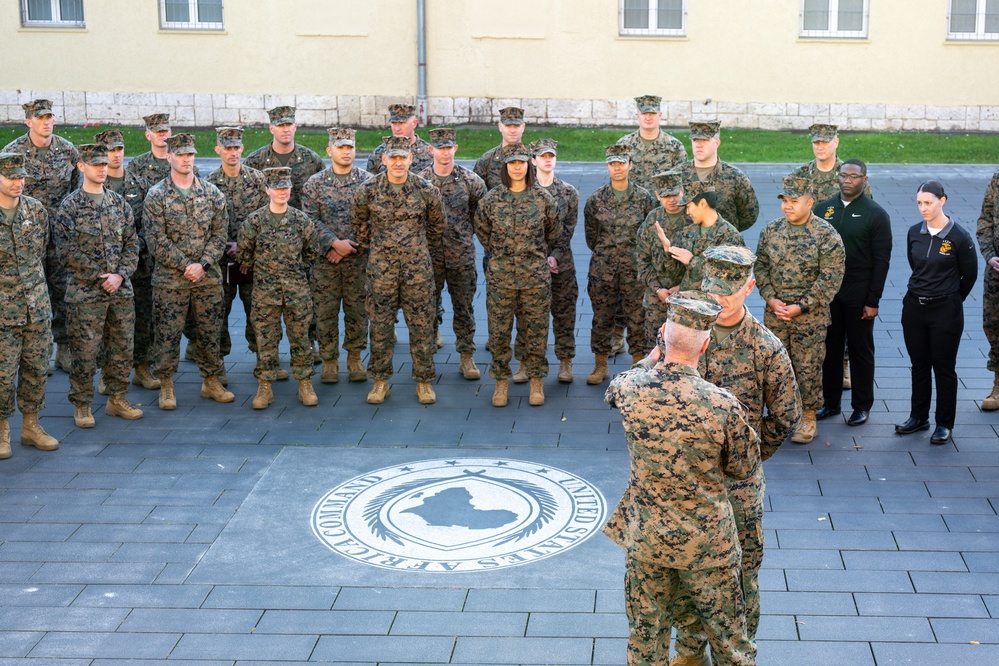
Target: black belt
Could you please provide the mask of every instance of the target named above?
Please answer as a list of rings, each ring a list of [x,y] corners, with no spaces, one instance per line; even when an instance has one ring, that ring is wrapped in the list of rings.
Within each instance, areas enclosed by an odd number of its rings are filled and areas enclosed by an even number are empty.
[[[945,295],[927,296],[914,296],[920,305],[927,305],[943,301],[951,297],[950,293]]]

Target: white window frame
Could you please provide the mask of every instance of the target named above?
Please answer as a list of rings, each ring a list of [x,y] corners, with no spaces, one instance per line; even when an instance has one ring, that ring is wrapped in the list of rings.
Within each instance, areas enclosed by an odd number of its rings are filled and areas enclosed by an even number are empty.
[[[80,2],[82,17],[78,20],[63,20],[61,16],[61,6],[59,0],[48,0],[51,5],[51,11],[53,18],[50,20],[44,20],[32,19],[29,17],[28,0],[20,0],[21,14],[21,24],[25,27],[58,27],[81,28],[85,28],[85,8],[83,0]]]
[[[999,41],[999,32],[986,32],[985,28],[987,12],[986,13],[987,0],[977,0],[976,9],[975,32],[951,32],[951,19],[953,8],[953,0],[948,1],[947,24],[947,39],[951,40],[966,41]]]
[[[687,33],[687,0],[681,0],[681,28],[665,28],[651,27],[658,25],[657,15],[658,11],[657,0],[647,0],[649,15],[649,28],[625,28],[625,0],[618,0],[619,8],[618,16],[619,20],[619,34],[623,36],[651,36],[684,37]]]
[[[198,0],[186,0],[189,7],[189,16],[191,20],[187,22],[168,21],[167,17],[166,0],[158,0],[160,20],[160,29],[165,30],[223,31],[224,30],[225,6],[224,0],[220,4],[223,20],[220,22],[207,22],[198,20]],[[175,2],[178,0],[171,0]]]
[[[866,39],[868,35],[869,7],[869,0],[863,0],[863,17],[861,30],[840,30],[838,25],[840,0],[829,0],[829,28],[825,30],[805,30],[805,0],[800,0],[799,21],[799,37],[806,38],[862,39]]]

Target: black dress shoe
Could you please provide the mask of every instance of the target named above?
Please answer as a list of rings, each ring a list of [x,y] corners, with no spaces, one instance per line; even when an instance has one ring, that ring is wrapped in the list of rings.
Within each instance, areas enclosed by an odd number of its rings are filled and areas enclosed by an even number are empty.
[[[823,419],[841,414],[841,409],[829,407],[824,405],[820,409],[816,411],[816,419],[819,420],[823,420]]]
[[[951,438],[953,429],[938,425],[934,430],[930,438],[931,444],[946,444]]]
[[[850,426],[859,426],[864,424],[867,422],[869,415],[869,411],[865,410],[854,410],[846,423]]]
[[[928,419],[918,419],[911,417],[904,422],[895,426],[895,432],[899,435],[907,435],[915,432],[929,429],[930,425]]]

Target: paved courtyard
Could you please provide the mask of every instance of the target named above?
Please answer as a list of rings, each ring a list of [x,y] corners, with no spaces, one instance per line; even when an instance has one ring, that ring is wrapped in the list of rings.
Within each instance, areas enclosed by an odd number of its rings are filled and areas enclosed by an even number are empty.
[[[236,310],[231,321],[235,351],[226,360],[236,404],[220,405],[197,397],[200,379],[193,363],[181,362],[175,413],[155,409],[156,393],[133,387],[129,397],[147,409],[137,423],[104,417],[98,395],[94,430],[75,429],[64,372],[51,377],[43,424],[62,444],[53,454],[17,446],[12,459],[0,462],[0,666],[104,666],[161,662],[196,666],[321,661],[353,666],[420,664],[624,664],[623,554],[598,529],[625,489],[629,462],[620,417],[602,401],[604,388],[584,384],[592,363],[585,279],[588,256],[580,221],[574,243],[580,287],[575,384],[562,385],[549,375],[544,407],[528,407],[526,385],[512,386],[509,407],[491,408],[484,294],[476,297],[481,382],[462,380],[447,318],[445,347],[437,353],[437,404],[425,408],[416,402],[405,326],[400,322],[391,397],[379,407],[364,401],[371,384],[315,384],[321,405],[307,409],[296,402],[294,382],[275,383],[276,402],[266,411],[251,410],[254,358],[245,347]],[[874,195],[892,214],[896,246],[877,330],[876,402],[868,425],[850,429],[841,418],[820,423],[819,439],[806,446],[786,444],[768,463],[759,665],[999,664],[999,415],[982,413],[978,405],[991,386],[982,331],[980,282],[966,302],[966,327],[958,360],[960,385],[954,442],[931,447],[927,433],[896,437],[892,425],[907,418],[910,381],[899,321],[908,270],[904,252],[905,230],[919,219],[913,196],[921,180],[938,178],[950,193],[946,212],[973,231],[991,166],[871,166]],[[745,236],[752,248],[764,223],[779,216],[776,193],[791,165],[746,165],[761,200],[761,219]],[[579,188],[582,201],[606,180],[603,164],[560,165],[559,175]],[[762,300],[754,293],[748,304],[762,317]],[[622,354],[613,369],[629,367]]]

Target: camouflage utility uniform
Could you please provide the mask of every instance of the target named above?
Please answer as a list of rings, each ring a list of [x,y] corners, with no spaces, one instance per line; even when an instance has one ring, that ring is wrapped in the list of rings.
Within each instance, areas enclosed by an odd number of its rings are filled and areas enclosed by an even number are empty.
[[[718,198],[717,211],[720,216],[729,222],[740,232],[747,230],[755,223],[759,215],[759,205],[757,196],[750,180],[740,169],[724,161],[718,160],[711,172],[702,182],[714,188]],[[677,170],[681,172],[684,182],[700,181],[693,160],[689,160],[677,166]]]
[[[417,174],[432,166],[433,162],[433,157],[430,151],[430,144],[417,135],[415,142],[412,142],[410,148],[413,159],[412,163],[409,169],[412,173]],[[378,175],[382,173],[386,170],[381,158],[385,149],[383,144],[379,144],[371,153],[366,164],[366,171],[374,175]]]
[[[693,255],[687,265],[683,267],[683,276],[679,284],[680,290],[699,290],[703,276],[704,259],[702,255],[708,248],[724,245],[745,245],[742,236],[734,227],[719,215],[715,223],[709,227],[705,227],[692,222],[678,229],[673,236],[667,235],[673,246],[691,251]]]
[[[487,190],[491,190],[501,185],[501,178],[500,174],[503,167],[500,155],[501,154],[502,144],[485,152],[476,162],[473,168],[474,172],[485,182]]]
[[[837,157],[834,168],[830,171],[826,172],[818,170],[815,159],[795,169],[788,176],[793,177],[803,178],[808,181],[817,203],[839,195],[840,191],[838,175],[842,161]],[[872,197],[869,183],[865,186],[864,195]]]
[[[561,360],[574,359],[576,352],[575,334],[576,320],[576,307],[579,293],[574,258],[571,245],[578,219],[578,191],[571,185],[555,177],[551,185],[542,187],[551,195],[557,204],[558,216],[562,232],[550,256],[556,260],[558,272],[551,275],[551,323],[554,340],[555,357]]]
[[[682,142],[661,129],[658,137],[651,141],[644,140],[638,131],[633,132],[619,139],[616,143],[628,146],[632,161],[632,166],[629,176],[630,182],[651,191],[653,190],[652,176],[657,173],[666,171],[687,160],[687,154]]]
[[[667,305],[658,296],[659,290],[678,287],[685,273],[685,268],[681,262],[675,260],[665,250],[655,228],[655,224],[659,223],[667,238],[673,238],[687,225],[693,224],[682,212],[671,216],[663,207],[659,206],[651,212],[639,228],[636,241],[637,254],[636,267],[638,280],[644,289],[642,304],[646,336],[650,344],[656,340],[657,332],[666,319]]]
[[[305,184],[313,175],[323,170],[325,166],[321,158],[315,151],[296,143],[286,162],[282,161],[273,149],[273,144],[269,143],[253,152],[243,160],[243,164],[259,171],[269,168],[280,167],[287,167],[292,169],[292,193],[288,205],[295,208],[301,209],[301,196]]]
[[[977,222],[976,236],[980,251],[985,261],[985,271],[983,283],[983,330],[990,346],[987,361],[987,369],[996,374],[993,391],[994,395],[990,394],[994,404],[985,407],[994,410],[999,404],[995,404],[995,400],[999,399],[999,272],[988,264],[989,260],[999,255],[999,171],[997,171],[988,184],[983,199],[980,216]]]

